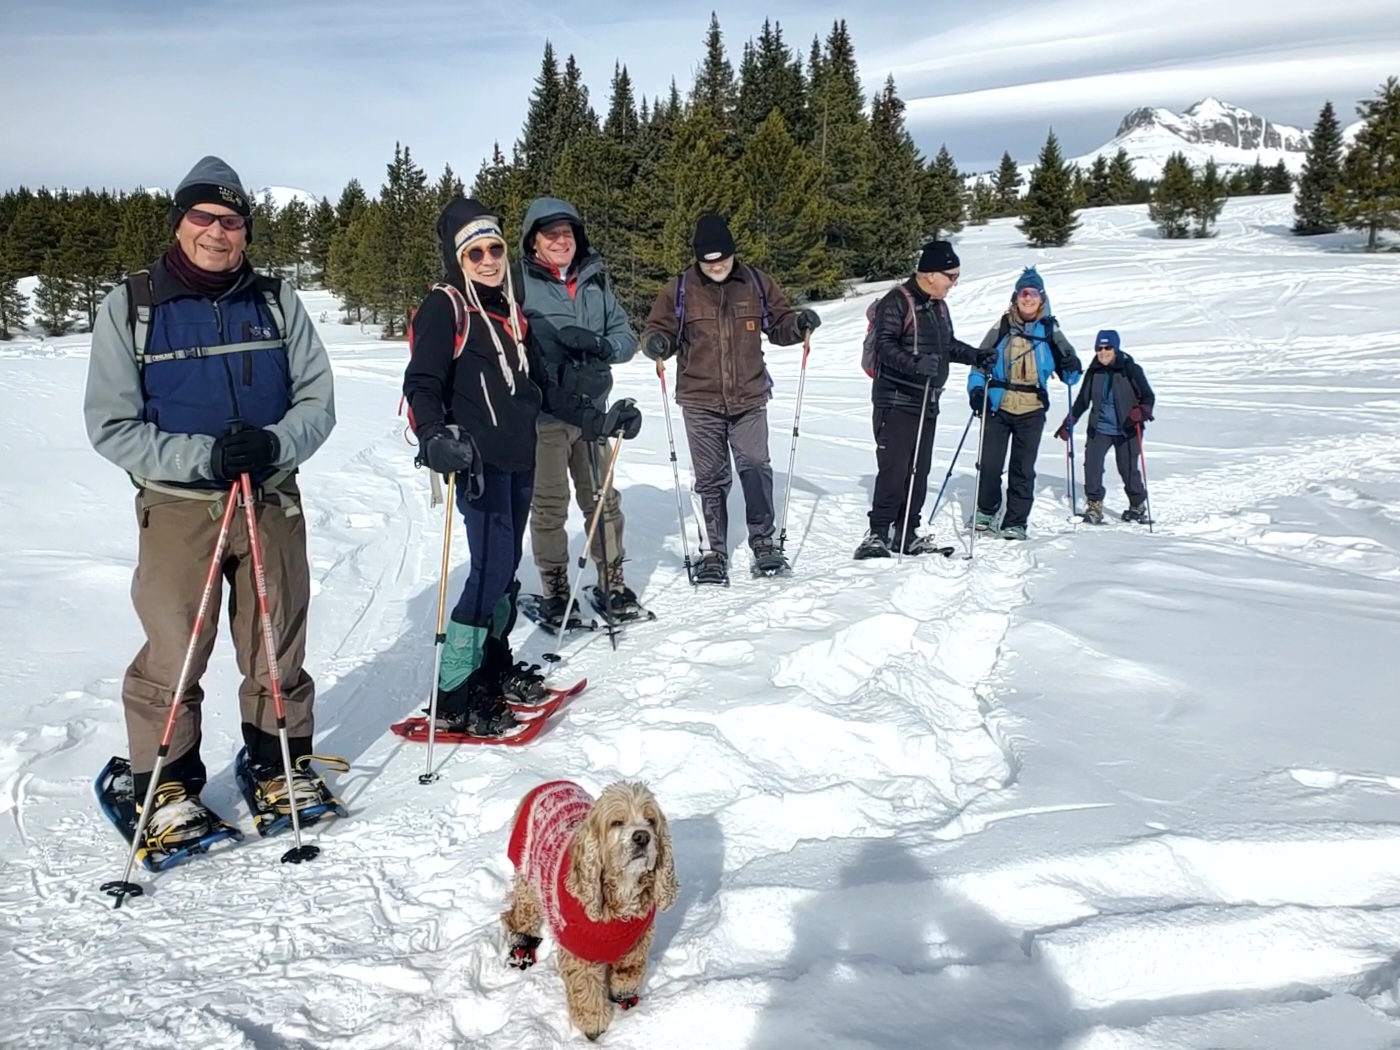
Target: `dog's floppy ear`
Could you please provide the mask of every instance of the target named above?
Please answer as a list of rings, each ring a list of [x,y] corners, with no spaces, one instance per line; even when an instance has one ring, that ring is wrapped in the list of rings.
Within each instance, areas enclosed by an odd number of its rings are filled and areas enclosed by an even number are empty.
[[[678,898],[680,889],[674,867],[672,839],[669,824],[665,816],[657,805],[656,810],[656,833],[657,855],[656,864],[653,874],[653,897],[655,905],[661,911],[669,910],[675,903]]]
[[[565,890],[580,903],[589,919],[596,922],[605,921],[603,888],[604,850],[604,837],[600,829],[599,806],[595,803],[587,818],[576,830],[569,844],[569,866],[565,881]]]

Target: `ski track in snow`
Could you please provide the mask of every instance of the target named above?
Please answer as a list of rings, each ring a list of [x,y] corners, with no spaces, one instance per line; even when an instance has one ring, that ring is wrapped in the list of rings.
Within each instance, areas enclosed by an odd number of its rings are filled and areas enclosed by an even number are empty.
[[[277,862],[291,840],[258,841],[231,780],[237,734],[232,659],[223,640],[205,680],[206,800],[247,830],[245,842],[144,882],[149,894],[114,912],[96,886],[120,874],[121,843],[91,800],[91,775],[123,742],[119,676],[140,640],[126,606],[133,549],[125,482],[92,456],[73,417],[83,369],[81,339],[0,349],[7,391],[63,423],[46,428],[0,413],[0,453],[19,467],[2,491],[72,509],[25,528],[0,520],[0,621],[19,632],[10,715],[0,716],[0,926],[11,985],[0,1044],[18,1047],[542,1048],[575,1044],[548,939],[535,970],[507,969],[497,917],[510,882],[504,842],[517,799],[539,780],[566,775],[595,790],[617,778],[645,778],[670,817],[683,897],[661,918],[640,1008],[617,1018],[602,1042],[611,1046],[1051,1049],[1400,1047],[1400,832],[1391,823],[1400,769],[1382,750],[1323,748],[1219,783],[1203,758],[1199,788],[1169,822],[1126,810],[1159,802],[1133,781],[1107,792],[1113,766],[1140,764],[1153,733],[1189,718],[1212,654],[1184,654],[1175,667],[1099,644],[1072,618],[1022,623],[1044,593],[1124,594],[1137,570],[1161,609],[1176,609],[1189,582],[1244,554],[1253,574],[1235,587],[1243,617],[1288,600],[1337,600],[1337,616],[1400,620],[1382,585],[1400,580],[1400,342],[1373,302],[1398,272],[1390,259],[1324,253],[1278,235],[1287,201],[1230,201],[1215,240],[1162,246],[1144,238],[1143,209],[1087,211],[1074,245],[1058,254],[1026,250],[1006,223],[962,235],[965,276],[952,305],[963,338],[979,339],[1022,265],[1039,259],[1061,324],[1082,349],[1097,327],[1119,327],[1156,387],[1160,409],[1146,441],[1155,527],[1069,523],[1060,443],[1043,442],[1030,544],[983,536],[966,560],[976,426],[933,526],[954,556],[854,563],[873,474],[867,384],[854,368],[867,296],[825,306],[810,369],[790,522],[795,577],[752,581],[745,573],[740,495],[732,494],[734,585],[696,591],[686,586],[656,385],[646,367],[620,370],[618,394],[638,397],[649,422],[620,460],[632,582],[659,620],[625,628],[614,654],[603,631],[571,637],[555,679],[591,681],[528,749],[438,748],[439,783],[418,785],[426,752],[385,732],[426,700],[444,508],[434,508],[392,413],[405,350],[334,324],[321,326],[336,363],[341,426],[304,477],[313,583],[310,661],[319,686],[317,751],[348,757],[352,771],[333,779],[352,817],[308,830],[323,856],[298,868]],[[796,353],[773,351],[772,451],[781,508]],[[943,398],[930,501],[967,418],[958,368]],[[1106,693],[1118,718],[1143,705],[1133,740],[1106,738],[1064,773]],[[555,641],[521,621],[517,655],[537,660]],[[450,594],[460,590],[467,551],[456,525]],[[59,482],[30,462],[36,442],[57,457]],[[1108,508],[1123,505],[1110,464]],[[1358,667],[1355,684],[1386,672]]]

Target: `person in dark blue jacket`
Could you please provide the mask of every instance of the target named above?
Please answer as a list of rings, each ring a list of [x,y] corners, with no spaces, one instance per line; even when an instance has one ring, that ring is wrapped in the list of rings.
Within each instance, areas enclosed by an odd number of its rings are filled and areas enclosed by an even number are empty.
[[[1095,354],[1074,404],[1055,436],[1067,441],[1076,421],[1088,413],[1088,438],[1085,449],[1085,521],[1097,524],[1103,521],[1104,467],[1107,451],[1112,448],[1130,506],[1121,515],[1123,521],[1147,522],[1147,490],[1138,469],[1142,429],[1153,416],[1155,396],[1142,369],[1131,356],[1121,350],[1119,332],[1107,329],[1099,331],[1095,343]]]
[[[1004,539],[1025,540],[1027,523],[1034,499],[1035,462],[1049,404],[1046,384],[1053,374],[1072,387],[1078,380],[1082,369],[1074,349],[1053,319],[1042,279],[1034,267],[1027,267],[1017,280],[1008,309],[983,340],[980,348],[995,350],[995,364],[970,372],[968,383],[971,410],[985,415],[974,527],[980,531],[991,531],[1002,502],[1002,469],[1009,453],[1006,505],[999,532]]]
[[[255,781],[258,801],[282,813],[320,805],[325,787],[310,765],[315,685],[303,666],[311,586],[297,469],[324,443],[335,424],[333,376],[326,350],[292,285],[256,274],[244,254],[253,237],[250,201],[236,172],[216,156],[200,160],[176,188],[170,217],[175,243],[149,269],[131,274],[106,297],[94,323],[84,407],[88,435],[97,452],[128,473],[135,485],[139,544],[131,597],[147,640],[126,671],[122,687],[136,800],[145,796],[220,529],[223,501],[244,472],[252,480],[270,616],[274,621],[293,775],[289,786],[283,768],[255,592],[249,535],[241,512],[234,516],[222,576],[228,581],[231,636],[243,681],[239,689],[244,750],[237,763]],[[200,754],[201,678],[216,641],[220,590],[216,590],[193,660],[144,834],[145,848],[168,853],[198,841],[221,823],[199,800],[207,775]]]

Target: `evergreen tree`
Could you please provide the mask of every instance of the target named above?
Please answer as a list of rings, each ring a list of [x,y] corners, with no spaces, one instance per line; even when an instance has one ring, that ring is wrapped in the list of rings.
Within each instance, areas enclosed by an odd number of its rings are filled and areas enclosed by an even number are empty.
[[[1139,182],[1135,176],[1132,163],[1125,148],[1120,146],[1109,165],[1108,180],[1109,202],[1114,205],[1122,205],[1140,202],[1143,198],[1140,193]]]
[[[518,159],[507,162],[497,142],[493,147],[492,157],[479,170],[471,188],[470,196],[478,200],[504,223],[511,216],[523,216],[526,205],[530,198],[527,185],[527,175]]]
[[[1077,165],[1070,165],[1071,197],[1075,210],[1081,209],[1086,206],[1089,192],[1088,180],[1083,170]]]
[[[1301,235],[1315,235],[1335,232],[1339,226],[1326,207],[1327,198],[1336,192],[1340,179],[1342,164],[1342,136],[1332,103],[1328,100],[1322,109],[1313,130],[1310,145],[1298,183],[1294,208],[1295,216],[1294,233]]]
[[[441,270],[441,260],[435,242],[435,211],[425,172],[413,161],[409,147],[396,144],[394,161],[388,166],[386,182],[380,193],[384,224],[388,237],[384,262],[390,296],[383,306],[384,335],[389,338],[396,335]]]
[[[871,280],[898,276],[909,272],[911,259],[917,252],[924,232],[923,199],[924,170],[920,156],[904,122],[905,105],[896,93],[894,78],[889,76],[882,91],[873,99],[870,120],[871,160],[880,177],[872,183],[869,197],[874,220],[867,249],[859,272]]]
[[[697,73],[690,96],[691,106],[704,104],[726,135],[726,153],[738,144],[728,140],[734,129],[734,114],[738,98],[738,90],[732,65],[727,57],[717,15],[712,11],[705,41],[705,56]]]
[[[1266,192],[1268,183],[1268,173],[1257,156],[1254,165],[1247,171],[1246,184],[1246,195],[1255,196],[1262,195]]]
[[[352,178],[348,184],[344,187],[336,207],[336,217],[338,226],[342,230],[348,229],[358,215],[369,203],[368,197],[362,185],[358,179]]]
[[[1020,190],[1024,181],[1017,165],[1008,152],[1004,152],[995,179],[994,187],[997,200],[997,216],[1009,216],[1019,214],[1020,208]]]
[[[1200,179],[1195,185],[1195,194],[1190,213],[1196,225],[1192,235],[1199,238],[1211,236],[1211,229],[1221,213],[1226,197],[1224,182],[1220,177],[1215,160],[1212,156],[1207,161]]]
[[[85,314],[90,331],[102,300],[120,275],[117,264],[116,245],[120,216],[116,203],[107,192],[97,194],[85,189],[81,194],[66,199],[65,204],[56,215],[60,225],[58,251],[59,267],[73,281],[78,308]]]
[[[706,211],[732,217],[736,209],[738,189],[732,171],[723,161],[727,138],[724,128],[706,103],[696,103],[676,124],[664,157],[656,172],[655,184],[664,196],[658,213],[663,217],[659,236],[638,242],[638,250],[646,264],[665,274],[674,274],[693,262],[692,240],[696,219]]]
[[[294,197],[279,211],[273,233],[276,264],[281,273],[291,279],[293,284],[299,287],[302,282],[302,273],[308,262],[311,221],[311,212],[304,200],[299,197]]]
[[[1020,211],[1021,221],[1017,226],[1033,247],[1062,246],[1068,243],[1079,224],[1076,220],[1073,181],[1069,165],[1064,162],[1056,135],[1050,130],[1036,166],[1032,171],[1028,190]]]
[[[329,256],[333,239],[339,228],[335,207],[323,196],[311,212],[307,246],[307,257],[311,270],[310,279],[324,288],[329,287],[327,275]]]
[[[44,265],[45,259],[56,246],[59,234],[55,232],[59,227],[59,205],[53,194],[44,187],[20,203],[7,234],[15,265],[25,277],[38,274]]]
[[[554,126],[552,141],[557,167],[558,159],[571,144],[578,139],[595,133],[598,127],[597,117],[590,105],[587,89],[583,82],[580,69],[571,53],[567,58],[560,86],[560,98]]]
[[[809,133],[807,115],[807,86],[800,61],[784,43],[780,25],[765,19],[758,41],[746,43],[740,71],[735,117],[736,129],[740,141],[744,143],[775,108],[780,112],[790,135],[797,141],[805,141]]]
[[[1179,151],[1171,154],[1164,165],[1162,177],[1156,188],[1152,201],[1149,206],[1149,217],[1156,224],[1162,239],[1184,239],[1190,232],[1189,222],[1193,208],[1199,200],[1194,172],[1183,154]]]
[[[1247,169],[1235,169],[1226,181],[1227,192],[1228,196],[1242,196],[1250,194],[1250,177]]]
[[[775,106],[747,143],[738,165],[741,199],[733,223],[742,257],[767,272],[791,293],[800,296],[830,296],[839,292],[842,275],[825,250],[825,225],[817,166],[788,132],[780,109]]]
[[[122,199],[115,247],[116,265],[120,274],[127,274],[150,266],[168,247],[172,238],[167,214],[171,203],[169,198],[138,189]]]
[[[48,335],[65,335],[71,330],[73,323],[72,314],[79,304],[78,287],[71,272],[67,271],[59,252],[51,252],[45,256],[40,268],[39,279],[34,296],[34,306],[37,320]]]
[[[631,79],[626,67],[616,63],[610,91],[610,101],[609,110],[603,126],[604,133],[615,142],[635,145],[640,132],[641,125]]]
[[[27,297],[19,291],[17,280],[25,275],[19,272],[15,257],[9,245],[6,227],[0,226],[0,341],[12,339],[12,332],[24,326],[27,310]]]
[[[969,223],[977,226],[986,225],[990,218],[994,217],[999,207],[999,201],[996,193],[991,184],[985,179],[978,178],[969,197]]]
[[[1293,188],[1293,177],[1281,158],[1272,168],[1268,169],[1265,188],[1264,192],[1268,194],[1280,194],[1291,193]]]
[[[456,176],[449,163],[445,167],[433,191],[432,207],[436,216],[449,201],[455,197],[465,195],[465,189],[461,179]]]
[[[1096,208],[1114,204],[1108,160],[1101,154],[1095,157],[1088,176],[1085,200],[1085,207]]]
[[[1326,201],[1327,208],[1343,227],[1367,231],[1367,251],[1375,251],[1379,245],[1378,236],[1382,230],[1400,230],[1400,80],[1391,76],[1374,97],[1357,108],[1364,122],[1346,155],[1338,188]]]
[[[864,256],[872,237],[873,213],[869,200],[874,176],[869,122],[865,114],[862,87],[846,22],[839,20],[834,23],[825,45],[811,64],[810,94],[811,134],[810,153],[818,163],[827,216],[827,248],[843,272],[853,273],[858,259]]]
[[[522,137],[516,145],[515,155],[522,170],[525,196],[531,197],[543,194],[551,183],[557,158],[556,139],[563,89],[562,80],[552,43],[546,42],[540,71],[529,101]]]
[[[266,274],[274,274],[279,264],[276,232],[278,211],[276,203],[270,192],[265,192],[261,198],[253,198],[251,202],[251,223],[256,235],[246,249],[245,254],[250,266]]]
[[[922,207],[924,234],[929,239],[942,238],[962,230],[966,216],[966,193],[963,180],[945,143],[941,147],[934,160],[927,166],[923,182]]]

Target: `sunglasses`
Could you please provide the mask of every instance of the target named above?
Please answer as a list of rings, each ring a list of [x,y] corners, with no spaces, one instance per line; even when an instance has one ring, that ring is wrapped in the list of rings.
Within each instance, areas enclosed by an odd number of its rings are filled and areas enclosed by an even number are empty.
[[[1115,348],[1108,344],[1100,344],[1096,346],[1096,351],[1101,353],[1104,352],[1113,352]]]
[[[946,278],[952,283],[956,284],[960,277],[960,271],[955,271],[951,272],[947,271],[938,271],[941,275]]]
[[[1041,298],[1041,293],[1037,290],[1033,288],[1022,288],[1018,294],[1020,298],[1033,298],[1037,299]]]
[[[233,231],[244,229],[248,221],[245,216],[235,214],[231,215],[217,215],[197,209],[190,209],[185,212],[185,216],[193,225],[203,228],[211,227],[216,221],[224,230]]]
[[[489,253],[491,259],[498,261],[503,258],[506,248],[502,242],[495,242],[487,248],[475,247],[469,249],[466,254],[469,261],[474,264],[480,264]]]

